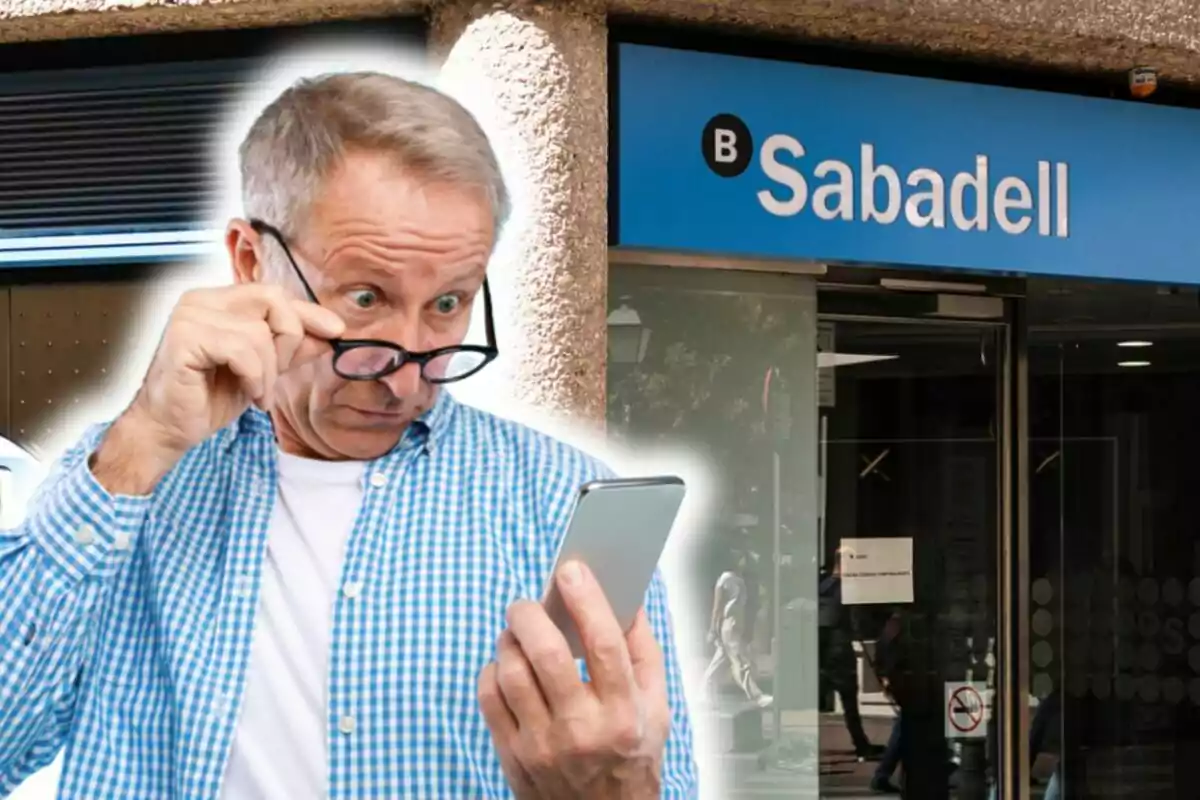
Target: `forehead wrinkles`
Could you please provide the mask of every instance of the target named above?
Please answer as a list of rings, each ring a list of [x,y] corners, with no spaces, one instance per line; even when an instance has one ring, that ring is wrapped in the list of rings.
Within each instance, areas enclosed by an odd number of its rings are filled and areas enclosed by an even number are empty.
[[[388,230],[382,230],[380,224],[362,221],[332,222],[326,226],[326,252],[329,257],[346,247],[361,247],[368,253],[385,253],[398,250],[436,254],[446,253],[461,248],[465,249],[486,247],[487,232],[473,227],[454,226],[439,230],[434,226],[399,223],[388,223]]]
[[[481,268],[486,264],[488,252],[486,242],[466,239],[460,234],[435,236],[405,232],[399,235],[362,232],[357,234],[341,234],[326,244],[323,261],[326,268],[347,268],[353,265],[373,268],[395,278],[401,271],[411,275],[415,273],[432,279],[444,267],[478,262]]]
[[[425,231],[407,231],[384,234],[376,232],[339,232],[331,233],[326,243],[325,254],[326,261],[350,253],[384,258],[398,254],[449,255],[473,253],[484,248],[483,237],[459,232],[438,234]]]

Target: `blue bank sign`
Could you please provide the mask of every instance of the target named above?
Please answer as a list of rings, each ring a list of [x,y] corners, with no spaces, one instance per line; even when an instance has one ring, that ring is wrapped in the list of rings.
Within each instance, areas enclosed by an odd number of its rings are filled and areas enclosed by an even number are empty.
[[[1025,273],[1130,278],[1178,283],[1200,283],[1200,111],[625,44],[620,46],[617,118],[617,245],[771,258],[962,268]]]

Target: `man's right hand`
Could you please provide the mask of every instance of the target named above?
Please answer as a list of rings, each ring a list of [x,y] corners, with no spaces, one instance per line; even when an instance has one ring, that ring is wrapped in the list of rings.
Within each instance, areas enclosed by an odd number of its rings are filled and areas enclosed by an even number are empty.
[[[108,491],[125,494],[148,494],[184,454],[241,415],[252,402],[267,410],[274,404],[276,380],[286,370],[329,352],[328,339],[342,335],[345,323],[334,313],[311,302],[296,299],[277,286],[255,283],[189,291],[182,297],[172,313],[158,349],[135,400],[113,426],[91,460],[96,478]]]

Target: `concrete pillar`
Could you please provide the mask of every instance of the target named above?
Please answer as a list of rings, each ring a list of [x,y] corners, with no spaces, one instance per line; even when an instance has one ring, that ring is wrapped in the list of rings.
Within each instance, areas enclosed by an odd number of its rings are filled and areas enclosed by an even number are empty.
[[[490,268],[501,356],[496,364],[454,393],[467,401],[490,406],[513,398],[540,411],[602,426],[605,417],[607,256],[607,31],[603,4],[597,0],[564,0],[560,2],[446,0],[433,5],[430,50],[441,67],[441,85],[473,111],[491,136],[514,197],[514,215]]]

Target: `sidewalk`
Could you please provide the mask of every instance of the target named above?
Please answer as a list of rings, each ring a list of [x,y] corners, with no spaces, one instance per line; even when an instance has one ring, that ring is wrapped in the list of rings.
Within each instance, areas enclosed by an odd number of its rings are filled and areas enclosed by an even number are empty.
[[[842,800],[878,800],[897,796],[871,793],[869,785],[878,761],[859,763],[855,757],[849,735],[840,714],[826,713],[819,715],[819,743],[814,741],[813,728],[802,721],[805,716],[798,712],[784,712],[781,717],[784,740],[790,745],[780,753],[768,748],[769,757],[764,759],[757,753],[720,753],[720,772],[728,788],[720,800],[796,800],[815,797]],[[892,720],[880,717],[864,717],[864,727],[872,743],[884,745],[890,733]],[[1044,757],[1038,761],[1031,798],[1041,798],[1055,759]],[[773,739],[772,714],[769,709],[762,712],[763,734],[768,743]],[[717,717],[729,718],[740,703],[732,698],[716,711]],[[899,769],[893,777],[893,783],[900,783],[903,775]],[[949,799],[955,796],[955,781],[952,777]],[[812,758],[814,747],[819,748],[818,758]],[[706,714],[705,724],[716,723]]]
[[[783,748],[770,747],[775,737],[772,728],[773,715],[770,709],[761,711],[764,739],[768,745],[765,753],[720,753],[720,771],[728,788],[722,799],[738,800],[742,798],[791,800],[816,797],[819,786],[820,798],[879,798],[884,796],[869,793],[869,783],[877,762],[858,763],[840,715],[826,714],[819,715],[819,734],[811,724],[812,715],[788,711],[781,714]],[[704,724],[714,726],[728,723],[735,710],[746,707],[731,697],[717,709],[704,714]],[[884,745],[891,730],[890,718],[864,718],[864,727],[873,742]]]

